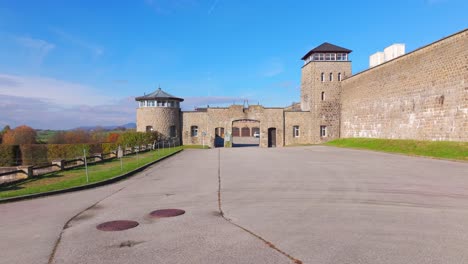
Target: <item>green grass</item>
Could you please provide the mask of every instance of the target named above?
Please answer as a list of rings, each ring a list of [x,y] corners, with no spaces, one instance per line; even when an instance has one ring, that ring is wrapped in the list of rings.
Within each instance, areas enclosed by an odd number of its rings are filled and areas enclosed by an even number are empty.
[[[39,130],[38,132],[37,130],[37,135],[36,140],[39,142],[47,143],[51,137],[52,137],[60,131],[56,130]]]
[[[365,149],[385,152],[407,154],[407,155],[424,156],[438,158],[459,160],[468,161],[468,142],[431,141],[404,140],[388,139],[353,138],[347,138],[345,139],[338,139],[326,143],[326,145],[340,147],[350,148]]]
[[[115,160],[88,166],[88,170],[89,182],[86,181],[86,175],[84,167],[68,170],[55,172],[32,178],[12,185],[0,186],[0,199],[52,191],[66,189],[73,187],[94,183],[109,179],[123,174],[138,168],[149,163],[160,159],[182,149],[182,147],[175,147],[177,148],[163,149],[156,151],[152,151],[136,155],[126,156],[122,159],[123,168],[122,170],[120,160],[116,159]]]

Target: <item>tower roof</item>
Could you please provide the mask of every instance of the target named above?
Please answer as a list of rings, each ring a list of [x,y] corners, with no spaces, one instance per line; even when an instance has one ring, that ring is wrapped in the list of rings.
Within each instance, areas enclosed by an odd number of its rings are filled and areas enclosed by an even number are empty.
[[[327,42],[324,42],[324,43],[318,46],[310,51],[305,55],[302,58],[302,60],[304,60],[310,56],[311,54],[318,53],[346,53],[348,54],[352,52],[353,51],[342,47],[341,47],[331,44]]]
[[[146,100],[165,99],[169,99],[176,100],[181,102],[185,100],[184,99],[176,97],[164,91],[160,88],[157,89],[157,90],[147,95],[142,96],[138,97],[135,98],[136,101]]]

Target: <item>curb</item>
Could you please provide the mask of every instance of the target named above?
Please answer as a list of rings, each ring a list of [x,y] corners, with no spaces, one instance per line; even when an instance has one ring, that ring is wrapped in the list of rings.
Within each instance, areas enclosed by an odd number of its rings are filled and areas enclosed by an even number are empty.
[[[140,172],[153,165],[177,154],[185,149],[181,149],[169,155],[149,163],[143,166],[121,175],[105,180],[85,185],[78,186],[66,189],[59,190],[41,193],[34,194],[15,197],[10,198],[0,199],[0,204],[8,203],[26,200],[55,195],[84,190],[89,189],[100,187],[120,181],[130,177],[139,172]]]

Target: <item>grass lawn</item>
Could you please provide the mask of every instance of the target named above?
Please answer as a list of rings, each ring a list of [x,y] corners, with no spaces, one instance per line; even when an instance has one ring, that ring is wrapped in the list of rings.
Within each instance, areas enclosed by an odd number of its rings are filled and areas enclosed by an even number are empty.
[[[459,160],[468,161],[468,142],[431,141],[404,140],[388,139],[353,138],[347,138],[343,139],[338,139],[326,143],[326,145],[340,147],[363,149],[394,153],[400,153],[409,155],[424,156],[438,158]]]
[[[87,182],[86,175],[84,167],[77,168],[69,170],[55,172],[32,178],[15,184],[4,186],[0,186],[0,199],[52,191],[65,189],[88,184],[98,182],[118,176],[171,154],[183,148],[184,147],[175,147],[177,148],[163,149],[156,151],[152,151],[136,155],[126,156],[122,159],[123,168],[122,170],[120,160],[116,159],[115,160],[88,166],[88,170],[89,182]]]

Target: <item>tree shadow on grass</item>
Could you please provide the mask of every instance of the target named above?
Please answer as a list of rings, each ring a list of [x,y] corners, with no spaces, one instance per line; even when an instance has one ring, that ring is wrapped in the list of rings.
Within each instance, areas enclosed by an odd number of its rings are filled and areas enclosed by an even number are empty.
[[[59,172],[53,172],[51,173],[50,173],[38,176],[35,176],[31,178],[13,182],[9,183],[5,183],[1,185],[0,186],[0,192],[9,191],[11,191],[23,189],[28,187],[22,186],[28,183],[32,183],[40,180],[63,177],[64,175]]]

